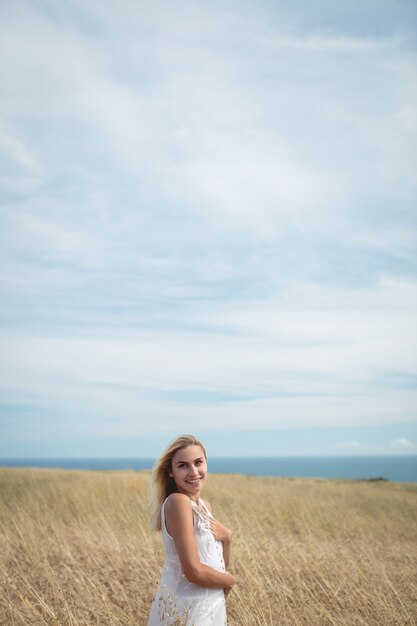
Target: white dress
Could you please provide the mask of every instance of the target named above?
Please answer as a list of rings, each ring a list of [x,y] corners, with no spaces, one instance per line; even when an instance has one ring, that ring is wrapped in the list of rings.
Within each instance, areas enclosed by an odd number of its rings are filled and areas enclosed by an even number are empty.
[[[165,524],[165,500],[161,509],[162,536],[165,553],[165,562],[158,590],[154,599],[149,617],[148,626],[223,626],[227,625],[226,614],[225,597],[223,589],[213,589],[205,588],[190,582],[183,572],[178,554],[176,550],[173,538],[168,534]],[[222,542],[215,539],[210,529],[209,522],[210,514],[201,499],[200,502],[205,511],[200,511],[197,505],[190,499],[190,504],[193,510],[194,526],[194,531],[200,562],[205,564],[216,570],[221,572],[225,571]]]

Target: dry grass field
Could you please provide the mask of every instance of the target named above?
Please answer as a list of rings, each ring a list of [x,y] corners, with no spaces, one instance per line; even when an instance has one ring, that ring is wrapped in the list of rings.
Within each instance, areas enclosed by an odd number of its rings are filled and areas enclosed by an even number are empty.
[[[218,518],[234,530],[232,569],[243,579],[227,598],[230,626],[341,625],[417,624],[417,485],[380,482],[361,482],[309,479],[287,479],[210,475],[205,494]],[[163,557],[160,536],[149,531],[148,489],[150,475],[145,472],[88,472],[84,471],[0,469],[0,624],[4,626],[36,625],[77,626],[85,625],[118,626],[145,626],[152,598],[158,581]]]

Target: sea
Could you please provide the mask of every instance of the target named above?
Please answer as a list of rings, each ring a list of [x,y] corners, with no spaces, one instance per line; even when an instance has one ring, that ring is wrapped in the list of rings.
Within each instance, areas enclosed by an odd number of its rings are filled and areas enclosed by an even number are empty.
[[[395,482],[417,483],[417,455],[403,455],[401,456],[355,456],[299,457],[236,457],[218,458],[214,457],[209,459],[209,472],[215,473],[238,474],[257,476],[284,477],[302,477],[335,478],[353,480],[372,480],[383,479]],[[148,470],[152,469],[155,459],[151,458],[81,458],[41,459],[28,458],[24,459],[0,459],[0,466],[7,467],[24,467],[51,468],[110,471],[121,470]]]

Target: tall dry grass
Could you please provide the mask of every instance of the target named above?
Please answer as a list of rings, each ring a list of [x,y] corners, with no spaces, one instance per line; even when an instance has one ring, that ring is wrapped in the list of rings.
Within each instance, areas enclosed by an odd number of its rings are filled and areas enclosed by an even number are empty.
[[[417,546],[417,485],[304,479],[285,479],[211,475],[204,494],[210,501],[217,517],[234,530],[232,569],[243,579],[227,598],[230,626],[341,625],[401,625],[417,623],[417,585],[416,580]],[[148,474],[143,472],[86,472],[80,471],[0,469],[0,624],[6,626],[34,625],[75,626],[89,625],[112,626],[145,626],[162,565],[163,557],[160,536],[149,531]]]

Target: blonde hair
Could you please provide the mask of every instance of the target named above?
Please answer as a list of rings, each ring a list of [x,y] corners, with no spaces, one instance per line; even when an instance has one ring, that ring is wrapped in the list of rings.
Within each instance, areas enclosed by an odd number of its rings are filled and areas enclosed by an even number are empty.
[[[152,528],[155,530],[161,530],[161,508],[164,501],[171,493],[177,492],[177,488],[173,477],[168,475],[172,467],[172,459],[176,452],[181,449],[193,445],[200,446],[207,461],[207,455],[203,444],[195,437],[191,435],[181,435],[171,442],[155,463],[152,474],[151,499],[152,497]]]

